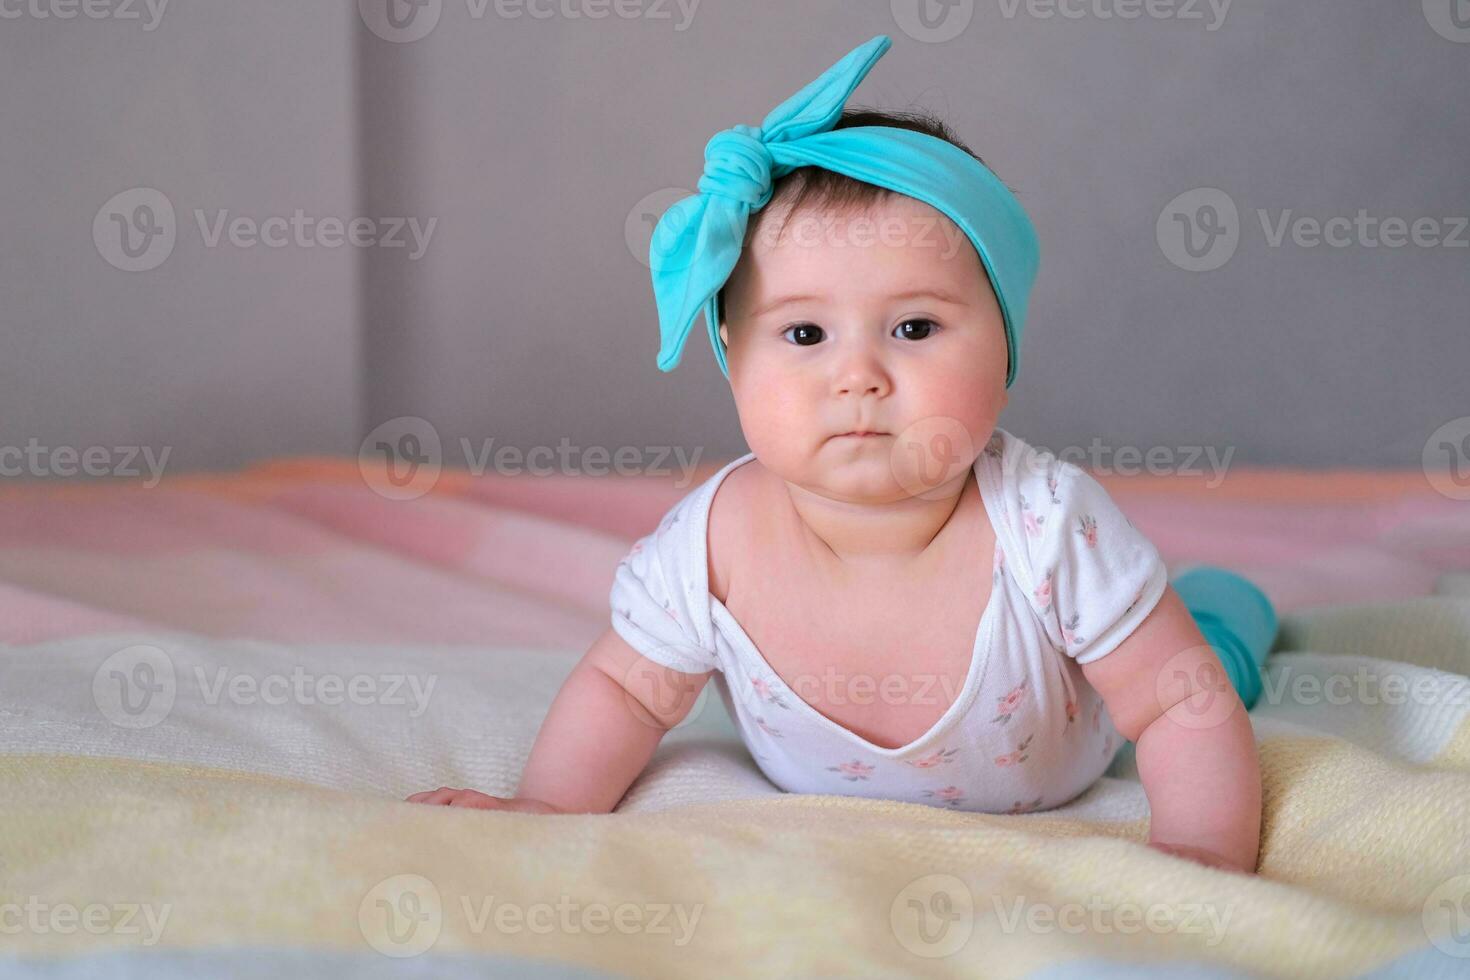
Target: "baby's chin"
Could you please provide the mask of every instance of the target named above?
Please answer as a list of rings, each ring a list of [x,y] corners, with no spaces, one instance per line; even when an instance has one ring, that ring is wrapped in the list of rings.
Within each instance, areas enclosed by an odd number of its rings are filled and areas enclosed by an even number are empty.
[[[893,436],[873,436],[858,438],[829,440],[804,459],[781,471],[771,467],[782,479],[807,491],[830,499],[856,504],[870,505],[905,502],[917,497],[931,498],[944,495],[943,485],[963,475],[962,471],[940,473],[932,468],[926,473],[915,467],[912,461],[894,453],[895,443]]]

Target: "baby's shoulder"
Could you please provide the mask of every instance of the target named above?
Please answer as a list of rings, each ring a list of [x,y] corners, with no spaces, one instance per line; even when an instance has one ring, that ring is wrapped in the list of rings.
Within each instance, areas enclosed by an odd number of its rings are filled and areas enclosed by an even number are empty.
[[[1060,457],[1043,447],[1036,446],[998,427],[984,451],[997,478],[1004,502],[1018,519],[1028,510],[1035,512],[1041,504],[1060,505],[1064,492],[1075,491],[1074,483],[1083,470],[1073,463]]]
[[[750,553],[755,528],[751,516],[757,509],[754,502],[758,497],[763,483],[759,460],[753,460],[730,470],[714,489],[714,495],[709,505],[706,551],[709,592],[723,604],[727,597],[736,557]]]
[[[1035,446],[1013,435],[997,430],[997,434],[986,447],[999,487],[1001,502],[1008,523],[1032,554],[1039,556],[1073,542],[1065,532],[1080,527],[1084,537],[1091,539],[1090,529],[1097,513],[1113,513],[1118,508],[1101,482],[1083,467],[1043,447]],[[1118,513],[1122,522],[1131,526],[1125,515]]]
[[[664,512],[655,528],[638,540],[621,563],[637,576],[656,574],[669,584],[697,593],[702,576],[709,592],[723,603],[739,563],[756,550],[752,537],[756,523],[750,515],[759,508],[757,485],[762,482],[754,456],[746,463],[733,463],[711,475],[686,493]]]

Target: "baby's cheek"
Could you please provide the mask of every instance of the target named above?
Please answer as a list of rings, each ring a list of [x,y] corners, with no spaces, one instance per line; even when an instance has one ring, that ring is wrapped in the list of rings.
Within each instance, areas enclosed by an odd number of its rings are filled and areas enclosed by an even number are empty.
[[[1003,394],[996,392],[991,385],[977,379],[973,371],[950,371],[934,379],[928,387],[921,414],[955,421],[969,434],[975,454],[979,452],[989,438],[1003,406]]]
[[[736,393],[737,410],[742,431],[750,448],[767,465],[778,465],[783,458],[800,451],[800,442],[803,437],[809,440],[815,438],[815,424],[810,421],[812,410],[803,408],[793,393],[794,384],[768,383],[747,384]]]

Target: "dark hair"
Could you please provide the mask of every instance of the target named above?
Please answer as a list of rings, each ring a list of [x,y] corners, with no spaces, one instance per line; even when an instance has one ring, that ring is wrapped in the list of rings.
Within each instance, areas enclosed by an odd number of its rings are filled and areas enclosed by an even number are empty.
[[[804,166],[782,176],[773,183],[771,198],[766,206],[752,216],[747,229],[746,242],[750,241],[775,202],[786,194],[794,195],[776,236],[782,234],[791,218],[804,208],[815,207],[841,210],[868,206],[896,192],[820,167]],[[833,126],[833,130],[864,126],[887,126],[915,131],[944,140],[958,147],[984,165],[983,159],[958,138],[942,119],[924,110],[888,111],[873,109],[846,109]],[[717,293],[718,317],[721,322],[725,321],[724,288]]]

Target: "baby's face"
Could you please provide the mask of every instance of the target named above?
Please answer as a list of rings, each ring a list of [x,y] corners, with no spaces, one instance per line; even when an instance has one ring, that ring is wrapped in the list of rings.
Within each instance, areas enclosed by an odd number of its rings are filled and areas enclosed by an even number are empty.
[[[973,465],[1006,404],[1007,352],[1002,313],[974,247],[960,229],[938,210],[906,196],[888,195],[865,213],[837,214],[802,211],[793,216],[779,241],[774,240],[785,210],[766,215],[726,285],[724,338],[730,380],[744,436],[763,465],[791,483],[834,499],[866,503],[899,501],[947,483]],[[869,436],[844,435],[861,429],[880,433]]]

